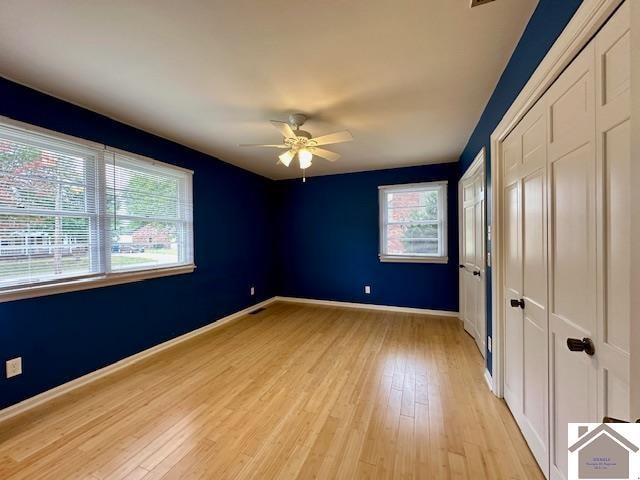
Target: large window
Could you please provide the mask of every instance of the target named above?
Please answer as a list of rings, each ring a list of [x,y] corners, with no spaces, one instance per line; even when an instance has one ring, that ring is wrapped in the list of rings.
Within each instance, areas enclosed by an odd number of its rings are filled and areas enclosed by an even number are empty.
[[[0,300],[24,297],[18,291],[54,293],[56,286],[72,290],[74,283],[87,287],[186,271],[193,268],[191,185],[193,175],[189,171],[124,152],[4,120],[0,122]]]
[[[387,186],[379,187],[380,231],[380,261],[447,263],[447,181],[415,184]]]

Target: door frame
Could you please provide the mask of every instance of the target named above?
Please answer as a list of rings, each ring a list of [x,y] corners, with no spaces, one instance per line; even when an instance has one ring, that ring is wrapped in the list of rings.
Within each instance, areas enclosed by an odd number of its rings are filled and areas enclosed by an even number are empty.
[[[499,166],[502,162],[502,143],[513,129],[607,21],[624,0],[584,0],[574,15],[508,110],[492,134],[490,143],[491,181],[491,230],[490,253],[492,272],[491,278],[492,294],[492,368],[491,385],[493,393],[499,397],[503,397],[504,387],[504,324],[505,320],[503,283],[504,273],[502,230],[503,222],[502,173]],[[640,285],[640,255],[635,256],[632,267],[632,287],[636,278],[636,285]],[[640,415],[640,387],[632,395],[632,415]],[[640,358],[636,358],[640,351],[637,347],[632,354],[632,372],[640,372]],[[632,231],[637,231],[636,242],[640,244],[640,225],[636,226],[640,219],[634,217]],[[640,82],[636,74],[632,87],[632,99],[638,90],[633,88]],[[632,324],[632,333],[635,327],[640,334],[640,326]],[[637,120],[632,133],[639,130]],[[636,37],[636,44],[640,43]],[[640,147],[635,151],[640,152]]]
[[[486,161],[486,150],[484,146],[474,159],[472,163],[458,182],[458,213],[459,237],[458,235],[459,264],[462,264],[464,226],[463,221],[464,217],[463,213],[464,199],[463,182],[468,179],[474,176],[479,172],[483,172],[484,182],[483,188],[484,202],[484,208],[486,209],[487,202],[485,165]],[[483,265],[481,281],[482,286],[481,290],[486,299],[486,273],[487,269],[486,246],[486,222],[482,222],[483,256]],[[465,323],[465,318],[461,318],[466,314],[466,307],[463,309],[465,294],[463,287],[463,270],[459,267],[459,300],[461,320]],[[485,337],[484,339],[485,351],[483,355],[486,359],[487,351],[487,328],[486,301],[485,306],[482,312],[482,320],[485,326]]]
[[[631,162],[631,179],[637,180],[640,176],[640,117],[640,1],[631,1],[631,27],[632,31],[631,42],[632,67],[631,76],[631,137],[632,141],[631,150],[631,158],[636,160]],[[631,292],[640,292],[640,208],[632,208],[631,231]],[[640,378],[640,313],[640,295],[632,295],[631,311],[635,313],[635,322],[632,316],[631,329],[631,337],[630,378]],[[630,412],[632,419],[640,419],[640,382],[631,382],[631,405]],[[640,188],[631,188],[631,205],[640,205]]]

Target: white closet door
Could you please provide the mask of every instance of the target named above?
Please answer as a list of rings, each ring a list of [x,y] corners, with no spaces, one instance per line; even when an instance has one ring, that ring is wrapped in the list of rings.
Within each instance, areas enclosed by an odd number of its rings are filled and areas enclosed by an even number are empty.
[[[565,479],[567,470],[567,423],[573,422],[597,421],[597,358],[581,351],[569,351],[567,339],[590,339],[595,342],[597,297],[596,272],[596,182],[594,62],[594,44],[590,43],[548,91],[550,180],[549,185],[549,269],[550,381],[551,477]]]
[[[505,312],[504,392],[506,401],[542,470],[552,479],[567,479],[567,436],[568,422],[600,422],[605,415],[629,421],[631,412],[630,384],[631,282],[631,187],[631,62],[630,3],[626,1],[569,66],[502,144],[503,198],[503,249]]]
[[[505,304],[507,337],[506,366],[506,400],[520,428],[542,470],[548,474],[548,353],[546,215],[547,118],[544,101],[538,103],[525,117],[507,140],[506,144],[505,169],[508,169],[511,182],[505,190],[507,267],[505,278]]]
[[[631,250],[631,197],[630,86],[631,81],[630,68],[631,41],[629,3],[627,1],[603,28],[596,38],[596,128],[598,205],[597,237],[599,254],[597,268],[598,289],[601,300],[597,313],[598,337],[596,344],[599,370],[598,375],[599,388],[598,417],[609,416],[630,421],[630,362],[631,300],[630,280]]]
[[[548,474],[548,322],[547,299],[547,237],[546,196],[547,144],[547,119],[544,100],[534,107],[525,118],[522,125],[522,147],[523,159],[521,168],[522,238],[522,300],[525,304],[522,310],[523,320],[523,372],[522,431],[542,470]]]
[[[518,422],[522,408],[523,376],[522,372],[524,347],[523,342],[523,316],[520,308],[511,308],[510,301],[514,299],[519,300],[522,296],[521,205],[521,183],[518,176],[520,167],[522,163],[522,148],[520,128],[516,127],[512,133],[506,138],[502,145],[503,170],[505,179],[503,196],[504,200],[504,211],[502,216],[504,223],[504,286],[505,337],[504,368],[504,398]]]

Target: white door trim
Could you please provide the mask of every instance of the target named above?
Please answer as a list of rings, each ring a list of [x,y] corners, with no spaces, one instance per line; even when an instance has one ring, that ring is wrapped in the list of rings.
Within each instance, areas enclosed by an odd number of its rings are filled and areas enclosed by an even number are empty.
[[[632,67],[631,76],[631,137],[632,141],[631,159],[631,177],[632,185],[636,185],[640,176],[640,127],[640,67],[640,3],[636,0],[631,2],[631,63]],[[640,189],[631,187],[631,205],[637,206],[631,209],[632,214],[631,223],[631,292],[640,292],[640,207]],[[632,309],[631,336],[630,378],[640,378],[640,295],[631,295]],[[632,420],[640,418],[640,381],[631,382],[631,405],[630,412]]]
[[[501,237],[502,233],[502,200],[501,190],[502,180],[499,166],[501,162],[501,144],[510,132],[553,83],[563,71],[601,28],[616,9],[625,0],[585,0],[565,28],[491,135],[491,186],[492,238],[490,251],[492,260],[492,326],[493,338],[492,353],[493,393],[499,397],[503,397],[504,349],[504,320],[502,283],[503,279],[503,270]],[[635,84],[639,83],[636,75]]]

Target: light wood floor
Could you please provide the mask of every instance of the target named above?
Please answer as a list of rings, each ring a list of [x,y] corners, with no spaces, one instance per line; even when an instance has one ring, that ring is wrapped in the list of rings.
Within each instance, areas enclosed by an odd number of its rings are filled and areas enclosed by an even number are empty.
[[[446,479],[543,479],[504,403],[491,395],[484,380],[482,357],[457,319],[372,311],[316,307],[280,303],[160,354],[0,426],[0,479],[156,479],[165,478],[238,479],[387,478]]]

